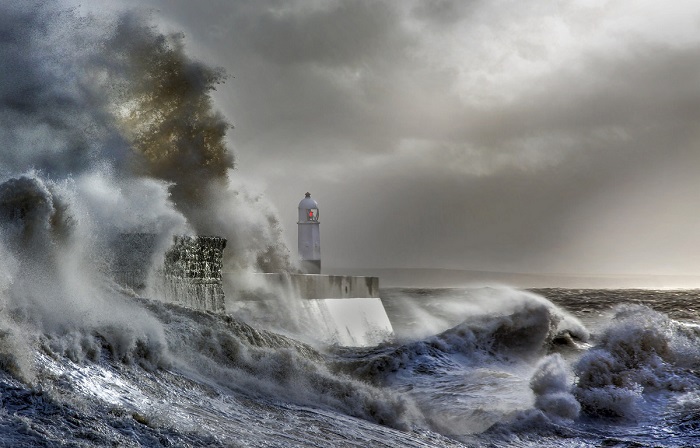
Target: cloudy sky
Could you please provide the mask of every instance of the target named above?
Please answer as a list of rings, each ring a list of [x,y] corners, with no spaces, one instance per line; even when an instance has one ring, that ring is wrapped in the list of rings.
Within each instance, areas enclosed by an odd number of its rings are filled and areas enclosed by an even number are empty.
[[[218,106],[235,126],[230,135],[231,147],[237,156],[239,177],[250,189],[263,191],[278,210],[293,254],[296,250],[296,206],[308,190],[320,204],[323,265],[335,267],[426,267],[542,273],[700,274],[700,5],[697,1],[619,0],[554,1],[490,0],[363,1],[307,0],[190,0],[103,1],[98,10],[127,7],[152,8],[153,20],[165,31],[184,31],[189,54],[226,70],[232,76],[216,95]]]

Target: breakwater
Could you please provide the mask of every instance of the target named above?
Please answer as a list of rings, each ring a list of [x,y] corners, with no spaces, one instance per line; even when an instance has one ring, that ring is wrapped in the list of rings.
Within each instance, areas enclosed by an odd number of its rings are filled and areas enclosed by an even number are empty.
[[[123,286],[133,289],[138,294],[158,297],[166,302],[175,303],[197,309],[219,312],[225,311],[222,281],[223,253],[226,246],[226,239],[213,236],[175,236],[171,246],[163,252],[158,250],[156,235],[147,233],[122,234],[114,246],[114,257],[112,265],[115,281]]]
[[[224,238],[209,236],[175,236],[169,247],[159,249],[157,235],[145,233],[122,234],[114,245],[112,265],[116,282],[140,295],[200,310],[254,316],[256,321],[272,318],[274,326],[290,318],[279,313],[296,314],[295,319],[305,322],[304,327],[313,328],[317,337],[321,340],[348,346],[374,345],[392,334],[393,329],[379,296],[379,281],[376,277],[313,275],[286,273],[254,274],[261,289],[248,290],[237,282],[235,273],[224,272],[223,259],[226,242]],[[223,280],[230,289],[231,297],[226,301]]]

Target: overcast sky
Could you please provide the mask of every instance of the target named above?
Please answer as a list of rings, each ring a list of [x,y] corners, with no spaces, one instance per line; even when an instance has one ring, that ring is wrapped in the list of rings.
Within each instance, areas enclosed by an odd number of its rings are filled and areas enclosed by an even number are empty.
[[[102,8],[143,5],[154,8],[153,19],[164,31],[184,31],[188,52],[195,58],[225,68],[232,77],[216,92],[218,106],[235,126],[229,138],[238,161],[238,174],[251,189],[263,191],[278,209],[292,253],[296,253],[296,206],[308,190],[320,205],[323,265],[337,267],[431,267],[519,272],[700,274],[700,2],[647,0],[551,1],[494,0],[456,1],[212,0],[193,2],[188,0],[104,1]]]

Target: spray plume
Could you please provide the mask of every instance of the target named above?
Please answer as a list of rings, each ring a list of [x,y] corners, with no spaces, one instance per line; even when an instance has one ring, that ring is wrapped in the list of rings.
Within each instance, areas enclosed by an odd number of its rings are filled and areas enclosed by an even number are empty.
[[[138,156],[132,166],[135,174],[153,177],[170,183],[171,197],[177,209],[183,213],[198,233],[221,235],[233,241],[232,249],[239,252],[228,260],[239,267],[263,270],[289,270],[288,252],[282,241],[282,230],[270,204],[233,185],[234,156],[227,148],[225,138],[227,130],[231,127],[221,114],[213,110],[211,94],[226,77],[222,69],[213,69],[190,59],[185,53],[182,34],[163,35],[137,15],[125,13],[118,21],[106,45],[110,62],[110,111],[116,117],[120,129]],[[243,208],[248,216],[255,216],[252,221],[231,220],[231,215]],[[256,241],[255,254],[241,240],[246,238]],[[266,228],[261,234],[259,227]]]
[[[138,309],[106,274],[113,254],[111,244],[124,233],[145,232],[157,235],[157,247],[162,255],[176,234],[212,234],[229,239],[226,266],[238,270],[289,269],[289,258],[274,211],[259,194],[249,192],[235,177],[233,156],[224,143],[229,124],[213,109],[211,91],[226,78],[223,72],[192,60],[185,54],[182,35],[165,35],[132,12],[110,17],[85,17],[48,1],[0,3],[0,173],[0,356],[2,364],[31,380],[30,362],[17,358],[23,344],[57,345],[75,359],[94,352],[98,337],[120,355],[138,350],[154,354],[147,363],[160,366],[168,356],[162,349],[166,344],[160,324],[147,312]]]
[[[123,186],[141,182],[159,183],[167,190],[166,205],[184,216],[191,232],[229,238],[227,266],[239,269],[264,270],[289,270],[291,266],[275,210],[260,194],[252,193],[236,179],[233,154],[228,150],[225,139],[229,124],[213,107],[211,93],[227,78],[224,72],[192,60],[186,55],[182,34],[163,35],[143,17],[130,12],[107,18],[83,17],[59,7],[39,2],[3,6],[3,60],[9,62],[0,69],[4,87],[0,87],[0,106],[3,123],[0,128],[2,179],[15,178],[32,170],[35,176],[58,181],[85,175],[107,177],[116,187],[115,196],[124,192]],[[153,197],[136,194],[127,200],[133,209],[138,201],[148,203]],[[120,230],[153,231],[137,223],[134,228]]]

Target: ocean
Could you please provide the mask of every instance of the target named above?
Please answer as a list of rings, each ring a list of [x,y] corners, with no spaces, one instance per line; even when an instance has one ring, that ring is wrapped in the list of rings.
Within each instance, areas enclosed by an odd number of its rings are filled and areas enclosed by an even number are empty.
[[[321,333],[310,303],[286,293],[250,299],[250,306],[235,307],[236,295],[226,296],[226,313],[198,311],[157,300],[152,279],[175,236],[217,236],[225,268],[242,276],[254,272],[294,272],[295,264],[284,240],[282,221],[270,203],[238,173],[226,133],[233,127],[216,108],[213,93],[227,75],[189,56],[183,33],[160,31],[147,14],[131,11],[89,16],[58,1],[0,2],[0,356],[0,447],[676,447],[700,445],[700,321],[697,291],[476,288],[384,289],[380,294],[394,333],[377,332],[366,347],[343,347]],[[156,252],[145,254],[128,247],[146,263],[127,266],[131,290],[114,280],[120,257],[115,248],[128,235],[151,236]]]
[[[530,291],[501,287],[465,289],[386,289],[380,294],[395,331],[394,336],[374,346],[355,348],[314,342],[307,332],[298,338],[269,331],[239,317],[199,311],[134,297],[113,295],[104,315],[97,316],[82,308],[82,320],[67,321],[36,314],[36,306],[6,307],[2,315],[0,446],[62,446],[383,447],[688,447],[700,445],[700,328],[696,306],[700,291],[543,289]]]

